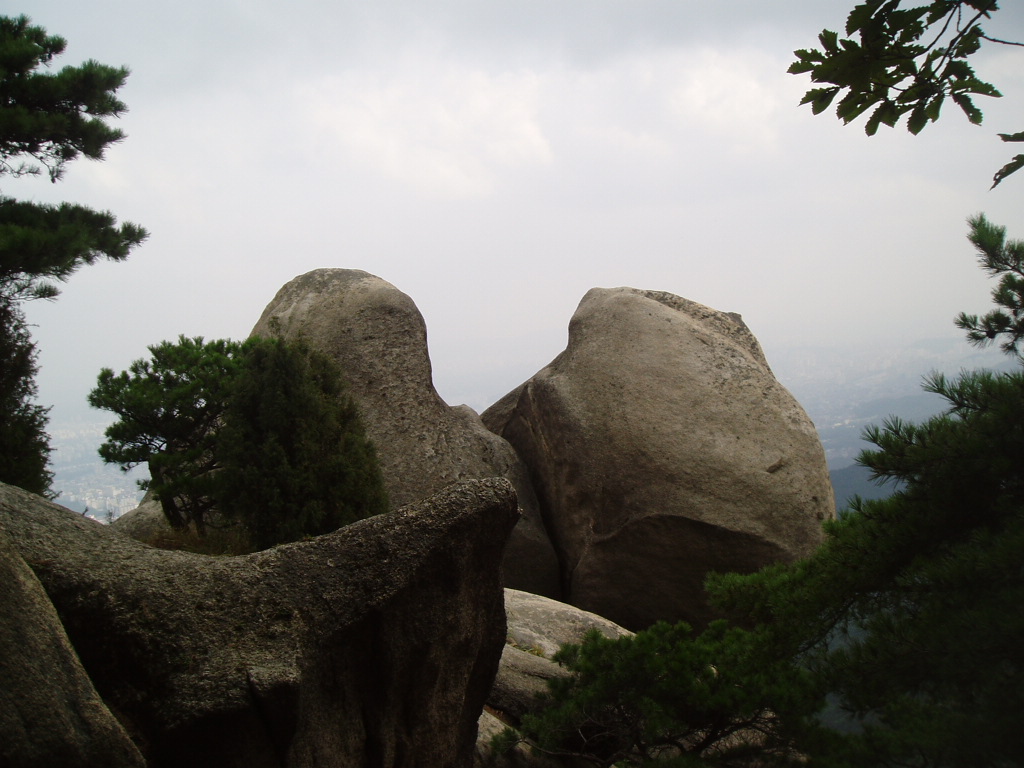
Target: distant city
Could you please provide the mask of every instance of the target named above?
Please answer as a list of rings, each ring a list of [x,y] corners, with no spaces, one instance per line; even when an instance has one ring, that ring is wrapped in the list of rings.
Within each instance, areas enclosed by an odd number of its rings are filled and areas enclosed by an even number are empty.
[[[54,476],[53,488],[58,494],[57,503],[101,521],[108,522],[137,507],[143,495],[137,484],[137,480],[148,478],[146,468],[137,468],[126,474],[114,465],[105,464],[96,452],[104,439],[104,432],[109,422],[101,421],[80,421],[49,425],[51,449],[50,463]]]

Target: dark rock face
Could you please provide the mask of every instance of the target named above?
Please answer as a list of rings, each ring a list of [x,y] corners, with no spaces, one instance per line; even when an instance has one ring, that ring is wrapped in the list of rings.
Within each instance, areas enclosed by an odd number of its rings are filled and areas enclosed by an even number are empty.
[[[467,406],[449,407],[434,390],[424,319],[411,298],[389,283],[361,270],[319,269],[295,278],[276,294],[253,329],[253,335],[279,335],[291,339],[304,339],[311,347],[333,358],[344,372],[381,462],[382,472],[393,507],[424,498],[457,481],[498,476],[509,478],[516,488],[523,515],[508,543],[504,577],[506,586],[557,597],[559,588],[558,563],[538,513],[536,500],[525,468],[510,445],[483,426],[478,415]]]
[[[791,395],[775,379],[755,338],[736,315],[723,313],[667,293],[622,288],[590,290],[570,322],[568,347],[553,362],[481,415],[485,424],[513,445],[530,470],[544,520],[560,558],[564,601],[636,630],[659,620],[686,620],[699,628],[712,617],[703,599],[703,581],[709,570],[750,572],[772,562],[790,560],[810,553],[823,539],[821,522],[835,513],[825,457],[812,423]]]
[[[552,661],[507,644],[504,649],[495,683],[488,700],[488,706],[501,713],[504,718],[514,725],[518,725],[525,714],[536,711],[538,697],[548,692],[548,680],[569,675],[567,671]]]
[[[504,608],[498,568],[506,539],[518,517],[514,490],[506,480],[466,482],[398,511],[359,522],[323,537],[240,557],[213,557],[152,549],[38,497],[0,484],[0,521],[18,554],[33,567],[97,691],[131,736],[150,766],[226,767],[383,766],[468,766],[472,762],[477,720],[495,674],[505,638]]]
[[[0,527],[0,764],[6,768],[93,768],[98,765],[113,768],[142,768],[146,763],[124,730],[100,698],[79,661],[43,588],[29,567],[13,548]]]

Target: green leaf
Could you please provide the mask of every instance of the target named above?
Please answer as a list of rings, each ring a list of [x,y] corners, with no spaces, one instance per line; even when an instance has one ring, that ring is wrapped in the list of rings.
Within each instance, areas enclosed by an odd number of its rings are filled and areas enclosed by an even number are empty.
[[[809,103],[811,104],[813,114],[818,114],[828,108],[840,90],[838,86],[837,87],[823,88],[813,89],[807,92],[801,102],[801,105]]]
[[[819,36],[819,40],[827,53],[834,53],[838,51],[838,35],[836,32],[828,30],[823,30]]]
[[[1005,142],[1020,142],[1024,141],[1024,132],[1020,132],[1013,134],[1006,134],[1001,133],[997,135]]]
[[[973,70],[967,62],[962,60],[951,60],[943,70],[940,76],[940,80],[972,79],[974,74]]]
[[[980,49],[982,40],[984,33],[982,29],[976,26],[969,30],[968,34],[964,35],[958,45],[955,46],[956,54],[964,57],[972,55]]]
[[[975,94],[987,96],[994,98],[1001,98],[1003,94],[990,84],[976,79],[972,78],[963,84],[962,90]]]
[[[866,2],[856,6],[849,14],[845,28],[846,34],[851,35],[863,28],[882,4],[885,0],[873,0],[870,2]]]
[[[954,101],[964,112],[970,121],[975,124],[981,124],[983,117],[982,112],[974,105],[971,99],[968,95],[961,93],[953,93],[951,95]]]
[[[870,95],[852,92],[843,98],[837,108],[836,112],[837,116],[847,124],[851,122],[870,107],[873,104],[877,102],[878,98]]]
[[[929,119],[926,110],[922,105],[919,105],[913,109],[908,120],[907,128],[911,134],[916,135],[925,127]]]
[[[884,102],[871,115],[865,127],[865,132],[870,136],[874,136],[880,124],[884,124],[892,128],[898,120],[902,111],[892,102]]]
[[[1024,154],[1015,156],[1015,157],[995,174],[993,178],[993,183],[990,189],[994,189],[1005,178],[1024,167]]]

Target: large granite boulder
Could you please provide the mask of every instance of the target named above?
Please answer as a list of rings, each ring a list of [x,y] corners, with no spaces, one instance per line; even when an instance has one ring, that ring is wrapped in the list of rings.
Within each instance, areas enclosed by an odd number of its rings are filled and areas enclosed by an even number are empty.
[[[514,489],[504,479],[460,483],[430,498],[317,538],[240,557],[215,557],[154,549],[34,495],[0,484],[0,522],[18,555],[34,569],[96,690],[153,767],[268,768],[318,766],[469,766],[473,758],[478,718],[495,675],[506,635],[499,565],[507,537],[518,518]]]
[[[773,561],[789,561],[808,554],[822,541],[822,521],[834,515],[833,496],[824,454],[812,423],[795,400],[774,377],[755,338],[739,318],[666,293],[622,288],[590,290],[570,321],[568,346],[552,363],[482,414],[484,423],[514,446],[530,470],[546,527],[559,554],[565,601],[635,630],[659,620],[686,620],[700,628],[712,617],[701,588],[708,571],[751,572]]]
[[[510,445],[485,428],[476,413],[467,406],[449,407],[434,389],[424,320],[411,298],[389,283],[361,270],[319,269],[293,279],[276,294],[253,329],[253,335],[278,335],[292,339],[302,339],[340,364],[359,406],[369,438],[375,443],[391,504],[396,507],[423,498],[459,480],[498,476],[509,478],[516,488],[523,515],[508,544],[505,565],[505,585],[556,597],[559,589],[558,563],[543,526],[527,473]]]
[[[0,527],[0,764],[6,768],[94,768],[99,765],[114,768],[142,768],[145,764],[141,755],[124,730],[100,698],[79,661],[43,588],[29,567],[9,543],[4,532]]]

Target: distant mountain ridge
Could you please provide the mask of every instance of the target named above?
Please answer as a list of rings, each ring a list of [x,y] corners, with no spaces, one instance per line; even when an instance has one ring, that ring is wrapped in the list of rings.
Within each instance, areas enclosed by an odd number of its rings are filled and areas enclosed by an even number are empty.
[[[890,482],[882,484],[871,479],[870,469],[855,464],[838,470],[834,470],[830,472],[834,490],[837,511],[841,512],[846,509],[854,496],[858,496],[864,499],[875,499],[888,498],[897,488]]]
[[[971,348],[961,337],[923,340],[886,349],[868,348],[854,349],[794,348],[775,351],[769,359],[777,377],[799,401],[814,423],[826,453],[835,492],[837,509],[843,510],[852,496],[858,495],[865,499],[884,498],[894,491],[891,483],[880,485],[870,480],[870,471],[854,463],[860,452],[873,446],[862,438],[865,427],[882,424],[888,416],[897,416],[907,421],[921,422],[943,411],[947,403],[937,395],[923,391],[922,382],[933,370],[953,377],[963,371],[979,369],[1009,370],[1015,365],[997,350]]]

